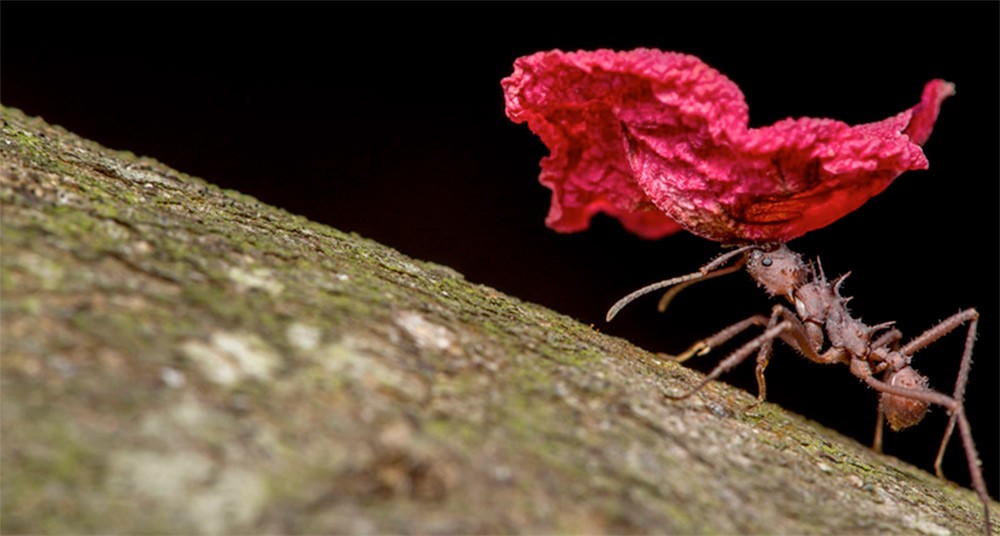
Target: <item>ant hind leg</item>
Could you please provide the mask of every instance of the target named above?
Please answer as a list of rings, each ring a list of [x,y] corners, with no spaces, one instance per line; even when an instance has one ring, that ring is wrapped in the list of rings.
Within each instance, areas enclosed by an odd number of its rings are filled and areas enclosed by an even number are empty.
[[[938,392],[928,389],[902,387],[888,384],[870,375],[862,379],[870,386],[880,392],[942,406],[952,415],[938,456],[943,455],[944,446],[950,437],[956,423],[965,452],[973,488],[983,504],[986,534],[991,533],[989,505],[990,501],[982,471],[982,467],[971,431],[971,427],[965,414],[964,407],[961,401]],[[975,315],[971,324],[962,368],[966,374],[963,379],[960,371],[960,382],[967,380],[968,364],[965,360],[971,361],[971,342],[975,339]],[[964,393],[964,384],[956,392]]]
[[[945,452],[960,413],[964,413],[964,394],[969,377],[972,359],[972,353],[976,337],[979,313],[975,310],[970,308],[962,311],[942,321],[908,343],[900,350],[904,355],[911,356],[917,351],[926,347],[965,323],[969,323],[961,361],[952,398],[958,406],[954,408],[948,408],[950,418],[940,445],[934,464],[935,471],[938,477],[945,478],[942,469],[942,465]]]

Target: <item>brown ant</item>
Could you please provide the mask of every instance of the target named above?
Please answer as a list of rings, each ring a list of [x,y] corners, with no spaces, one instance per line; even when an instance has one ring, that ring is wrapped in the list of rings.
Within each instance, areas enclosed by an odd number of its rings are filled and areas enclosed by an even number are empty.
[[[682,394],[664,396],[677,400],[689,397],[726,372],[742,362],[757,350],[755,374],[759,389],[755,407],[765,400],[766,392],[764,371],[769,361],[774,340],[779,338],[811,361],[824,364],[839,363],[847,365],[852,373],[880,393],[874,449],[881,451],[883,420],[887,420],[893,430],[898,431],[919,423],[932,403],[947,408],[950,418],[934,464],[936,474],[944,479],[941,466],[946,447],[957,423],[972,480],[973,487],[983,504],[986,534],[991,532],[988,496],[979,460],[963,405],[964,393],[968,379],[979,314],[974,308],[966,309],[940,322],[906,344],[898,346],[903,334],[890,322],[869,326],[851,316],[846,306],[850,298],[841,295],[839,288],[849,273],[831,281],[827,280],[818,261],[815,267],[782,243],[744,246],[720,256],[693,273],[659,282],[640,289],[619,300],[607,313],[608,322],[625,306],[644,294],[671,287],[658,305],[661,312],[679,291],[695,282],[735,272],[744,266],[752,278],[772,296],[783,296],[795,309],[779,304],[774,305],[770,317],[756,314],[696,343],[675,359],[683,361],[695,355],[703,355],[754,325],[764,328],[764,332],[729,354],[698,384]],[[926,378],[911,367],[912,355],[967,322],[968,330],[955,389],[951,396],[929,389]],[[740,255],[734,266],[724,267],[730,260]]]

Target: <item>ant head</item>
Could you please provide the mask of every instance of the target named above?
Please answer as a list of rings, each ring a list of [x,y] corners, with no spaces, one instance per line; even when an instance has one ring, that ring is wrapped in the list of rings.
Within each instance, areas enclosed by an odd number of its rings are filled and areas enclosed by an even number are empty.
[[[806,282],[808,270],[800,255],[792,251],[784,244],[768,244],[749,250],[746,255],[746,269],[753,279],[772,296],[779,295],[791,298],[795,289],[801,286]]]
[[[896,432],[919,423],[927,413],[929,404],[923,401],[882,392],[881,396],[880,405],[891,428]],[[929,380],[908,366],[890,374],[887,383],[894,386],[912,389],[926,389]]]

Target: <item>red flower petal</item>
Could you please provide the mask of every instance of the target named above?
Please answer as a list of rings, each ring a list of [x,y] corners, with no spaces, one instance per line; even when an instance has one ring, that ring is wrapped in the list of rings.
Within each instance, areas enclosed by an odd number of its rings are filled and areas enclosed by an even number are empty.
[[[955,92],[952,84],[939,80],[928,82],[919,105],[881,122],[855,126],[828,119],[786,119],[766,128],[748,129],[748,110],[741,91],[731,81],[693,56],[642,49],[626,52],[544,52],[517,59],[513,75],[503,81],[509,118],[527,124],[552,151],[542,162],[540,181],[554,191],[547,225],[561,232],[583,230],[598,210],[619,218],[628,229],[649,239],[675,232],[679,225],[700,236],[723,242],[786,241],[824,226],[853,211],[906,170],[927,168],[927,162],[919,145],[928,138],[943,100]],[[663,212],[649,211],[652,204]]]

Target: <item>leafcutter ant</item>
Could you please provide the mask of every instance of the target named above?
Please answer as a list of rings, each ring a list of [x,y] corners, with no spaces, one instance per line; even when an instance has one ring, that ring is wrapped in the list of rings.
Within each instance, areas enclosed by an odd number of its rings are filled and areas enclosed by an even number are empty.
[[[697,343],[676,358],[681,361],[696,355],[703,355],[754,325],[765,331],[730,353],[696,386],[678,395],[664,395],[675,400],[688,398],[756,352],[756,378],[759,390],[755,406],[764,401],[766,394],[764,371],[769,361],[774,340],[780,339],[811,361],[825,364],[840,363],[848,366],[852,373],[878,392],[880,398],[874,448],[881,451],[883,421],[887,420],[892,429],[897,431],[920,423],[931,404],[943,406],[950,416],[934,465],[937,475],[944,479],[941,467],[946,447],[957,424],[967,460],[973,487],[983,504],[986,534],[991,532],[988,494],[963,402],[977,329],[979,313],[971,308],[952,315],[905,344],[899,344],[904,335],[890,322],[869,326],[852,317],[847,308],[849,297],[842,296],[840,287],[849,273],[828,282],[819,262],[808,263],[782,243],[743,246],[720,256],[693,273],[659,282],[640,289],[619,300],[607,313],[608,322],[626,305],[645,294],[670,287],[659,304],[662,311],[680,290],[695,282],[724,275],[745,268],[752,278],[771,295],[785,298],[792,305],[774,304],[770,316],[756,315],[736,323]],[[928,388],[926,378],[911,367],[912,355],[965,324],[968,328],[961,362],[953,394],[949,396]]]

